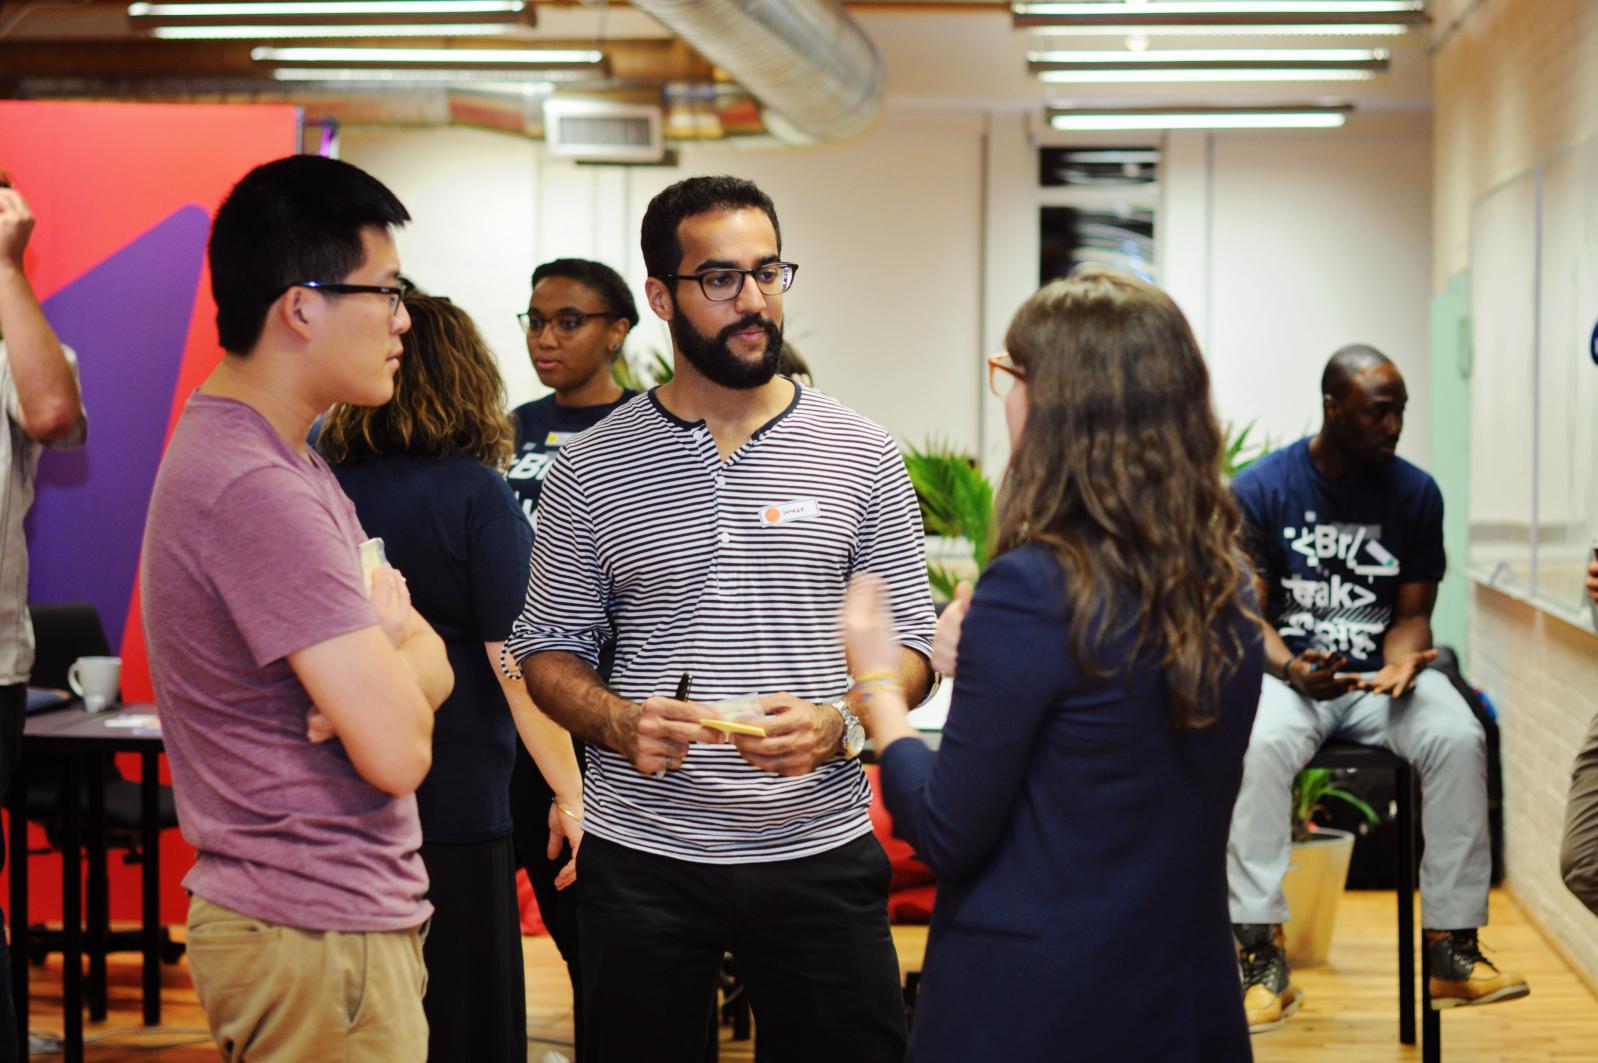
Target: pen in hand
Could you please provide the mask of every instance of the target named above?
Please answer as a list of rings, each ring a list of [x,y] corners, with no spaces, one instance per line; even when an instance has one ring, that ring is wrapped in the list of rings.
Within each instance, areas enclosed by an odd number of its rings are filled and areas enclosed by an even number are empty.
[[[685,701],[691,696],[692,678],[691,674],[685,672],[680,677],[673,696],[676,701]],[[665,777],[666,771],[662,769],[652,773],[652,777],[658,779]]]

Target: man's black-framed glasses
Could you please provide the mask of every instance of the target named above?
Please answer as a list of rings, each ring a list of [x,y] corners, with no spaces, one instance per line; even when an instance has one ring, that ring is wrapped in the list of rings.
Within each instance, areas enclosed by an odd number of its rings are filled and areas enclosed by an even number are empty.
[[[799,265],[787,262],[771,262],[746,270],[731,268],[717,268],[690,274],[666,274],[658,278],[664,280],[697,280],[707,301],[722,302],[736,299],[741,292],[746,277],[752,277],[757,287],[764,295],[775,296],[786,292],[793,282]]]
[[[548,318],[533,313],[528,310],[515,315],[525,335],[537,340],[543,333],[547,326],[553,326],[555,335],[563,339],[573,337],[591,319],[613,319],[624,316],[613,312],[595,312],[561,311]]]
[[[332,295],[358,294],[369,293],[385,295],[388,299],[390,318],[396,316],[399,308],[405,297],[414,290],[414,284],[406,278],[399,277],[395,286],[364,285],[342,283],[322,282],[311,280],[287,284],[270,295],[268,302],[273,302],[286,292],[293,288],[301,287]]]

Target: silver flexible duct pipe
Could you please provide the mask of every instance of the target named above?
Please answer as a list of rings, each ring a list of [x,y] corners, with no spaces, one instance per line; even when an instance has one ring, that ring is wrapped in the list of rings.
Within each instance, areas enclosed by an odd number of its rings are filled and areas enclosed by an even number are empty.
[[[876,48],[836,0],[631,0],[634,7],[649,14],[751,92],[767,111],[767,129],[788,143],[843,140],[860,134],[870,126],[881,106],[884,90],[884,70]]]

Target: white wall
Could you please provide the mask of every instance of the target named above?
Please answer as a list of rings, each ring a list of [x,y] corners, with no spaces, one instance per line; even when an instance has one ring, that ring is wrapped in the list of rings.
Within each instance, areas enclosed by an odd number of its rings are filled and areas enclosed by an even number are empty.
[[[783,223],[786,255],[802,266],[786,305],[788,336],[811,364],[821,387],[885,425],[907,443],[941,436],[983,457],[996,473],[1006,453],[1002,420],[982,396],[980,364],[1036,281],[1036,153],[1029,123],[1016,113],[892,106],[869,135],[850,144],[783,151],[686,148],[677,167],[586,167],[544,157],[540,146],[517,137],[467,129],[345,130],[342,155],[391,185],[416,217],[398,239],[407,272],[425,287],[450,296],[471,312],[502,359],[513,403],[539,394],[513,314],[525,307],[528,276],[538,262],[561,255],[593,256],[617,266],[633,285],[645,318],[628,349],[670,351],[667,333],[642,304],[643,265],[637,245],[638,223],[650,197],[667,184],[691,173],[732,172],[753,179],[774,197]],[[1254,419],[1281,443],[1319,423],[1318,378],[1328,354],[1347,342],[1371,342],[1396,359],[1415,397],[1426,394],[1430,147],[1426,137],[1356,136],[1345,130],[1311,135],[1235,134],[1173,138],[1166,152],[1164,208],[1157,225],[1166,284],[1190,316],[1210,362],[1220,414],[1240,423]],[[1402,452],[1426,463],[1426,404],[1413,402]]]
[[[941,436],[972,452],[978,446],[978,369],[984,353],[979,304],[982,209],[981,115],[911,113],[886,116],[868,136],[850,144],[784,151],[684,149],[678,167],[586,167],[544,157],[540,146],[516,137],[461,129],[345,130],[341,155],[391,185],[416,218],[398,237],[407,274],[429,290],[448,295],[471,312],[502,361],[513,404],[540,393],[513,315],[525,307],[531,270],[540,261],[563,255],[594,257],[616,266],[631,283],[645,319],[628,349],[670,351],[668,333],[642,303],[644,271],[636,233],[649,199],[666,185],[690,174],[729,172],[754,180],[774,198],[784,232],[784,255],[802,266],[785,304],[786,335],[809,363],[819,387],[884,424],[906,443]]]
[[[1240,423],[1253,419],[1280,443],[1317,429],[1320,421],[1319,378],[1326,359],[1338,348],[1352,342],[1369,343],[1388,354],[1404,374],[1412,400],[1399,453],[1425,466],[1428,446],[1427,384],[1429,376],[1428,308],[1430,293],[1430,141],[1424,136],[1358,136],[1347,130],[1310,135],[1217,134],[1211,145],[1209,247],[1206,256],[1209,289],[1206,347],[1221,415]],[[1166,282],[1185,291],[1193,286],[1192,279],[1172,274]]]

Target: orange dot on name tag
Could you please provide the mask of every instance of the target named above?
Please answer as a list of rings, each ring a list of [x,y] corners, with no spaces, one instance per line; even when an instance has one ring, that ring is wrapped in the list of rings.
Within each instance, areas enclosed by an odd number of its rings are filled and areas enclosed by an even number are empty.
[[[781,511],[776,507],[768,507],[762,514],[763,521],[768,524],[773,524],[778,522],[781,518]]]

